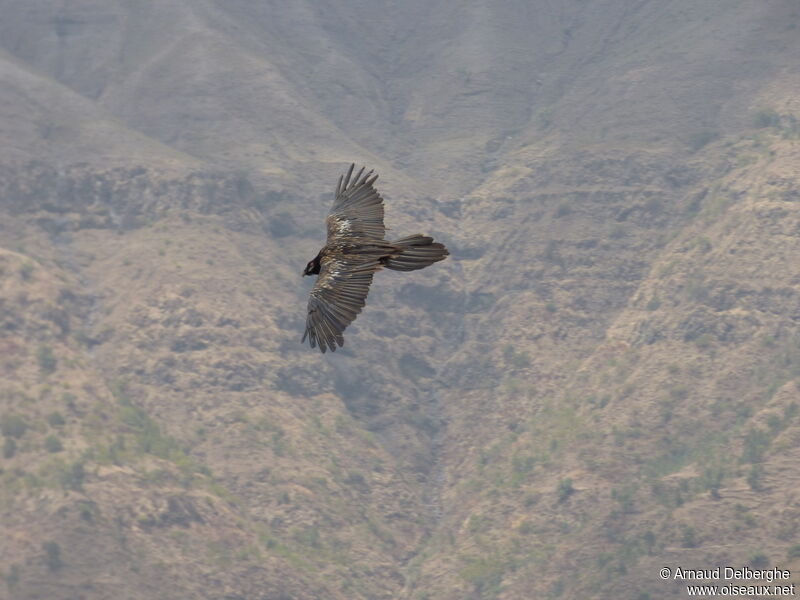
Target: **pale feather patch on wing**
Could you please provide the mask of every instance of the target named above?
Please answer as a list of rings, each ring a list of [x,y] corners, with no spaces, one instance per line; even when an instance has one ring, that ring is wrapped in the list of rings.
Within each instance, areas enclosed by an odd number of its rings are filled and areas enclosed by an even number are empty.
[[[351,165],[346,175],[340,178],[337,185],[335,201],[326,220],[327,226],[328,242],[337,241],[342,241],[347,238],[370,238],[379,240],[384,238],[385,233],[383,200],[373,185],[378,176],[371,171],[365,174],[363,166],[355,177],[351,177],[355,165]]]

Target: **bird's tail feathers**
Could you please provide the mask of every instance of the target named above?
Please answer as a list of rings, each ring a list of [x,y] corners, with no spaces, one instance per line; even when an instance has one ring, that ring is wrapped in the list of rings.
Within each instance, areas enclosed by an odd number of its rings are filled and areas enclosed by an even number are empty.
[[[401,271],[411,271],[421,269],[444,259],[449,253],[443,244],[434,242],[432,237],[415,234],[393,242],[392,245],[401,247],[401,253],[385,258],[385,268]]]

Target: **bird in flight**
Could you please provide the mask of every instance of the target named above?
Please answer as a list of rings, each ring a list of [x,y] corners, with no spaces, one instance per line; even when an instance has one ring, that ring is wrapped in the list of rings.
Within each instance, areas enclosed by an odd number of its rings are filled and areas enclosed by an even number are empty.
[[[421,269],[445,258],[449,253],[442,243],[435,243],[431,237],[416,234],[392,242],[384,239],[386,229],[383,222],[384,212],[383,200],[373,185],[378,176],[372,170],[364,174],[364,167],[353,177],[354,163],[345,175],[339,177],[333,205],[326,219],[327,231],[326,244],[304,269],[303,275],[318,275],[309,297],[306,327],[302,342],[308,337],[312,349],[318,345],[321,352],[334,351],[344,344],[343,332],[363,308],[374,273],[384,268],[400,271],[410,271]]]

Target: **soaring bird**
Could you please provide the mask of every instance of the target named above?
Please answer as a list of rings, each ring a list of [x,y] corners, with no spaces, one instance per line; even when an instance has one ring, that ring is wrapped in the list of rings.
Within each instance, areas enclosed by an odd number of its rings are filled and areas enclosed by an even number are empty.
[[[340,176],[336,189],[334,203],[326,219],[327,231],[327,243],[304,269],[303,275],[318,275],[309,297],[306,327],[302,342],[308,337],[311,347],[319,346],[320,352],[333,351],[344,344],[343,332],[363,308],[374,273],[385,267],[396,271],[410,271],[421,269],[445,258],[449,253],[442,243],[435,243],[431,237],[416,234],[392,242],[384,239],[386,229],[383,222],[384,212],[383,200],[373,185],[378,176],[371,170],[364,175],[364,167],[353,177],[354,163],[345,174]]]

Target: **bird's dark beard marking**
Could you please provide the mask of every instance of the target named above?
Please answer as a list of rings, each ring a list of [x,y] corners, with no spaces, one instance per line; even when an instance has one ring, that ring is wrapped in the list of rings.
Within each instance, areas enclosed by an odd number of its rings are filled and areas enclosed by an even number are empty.
[[[307,275],[319,275],[321,268],[321,263],[320,258],[321,252],[311,261],[313,264],[313,268]]]

